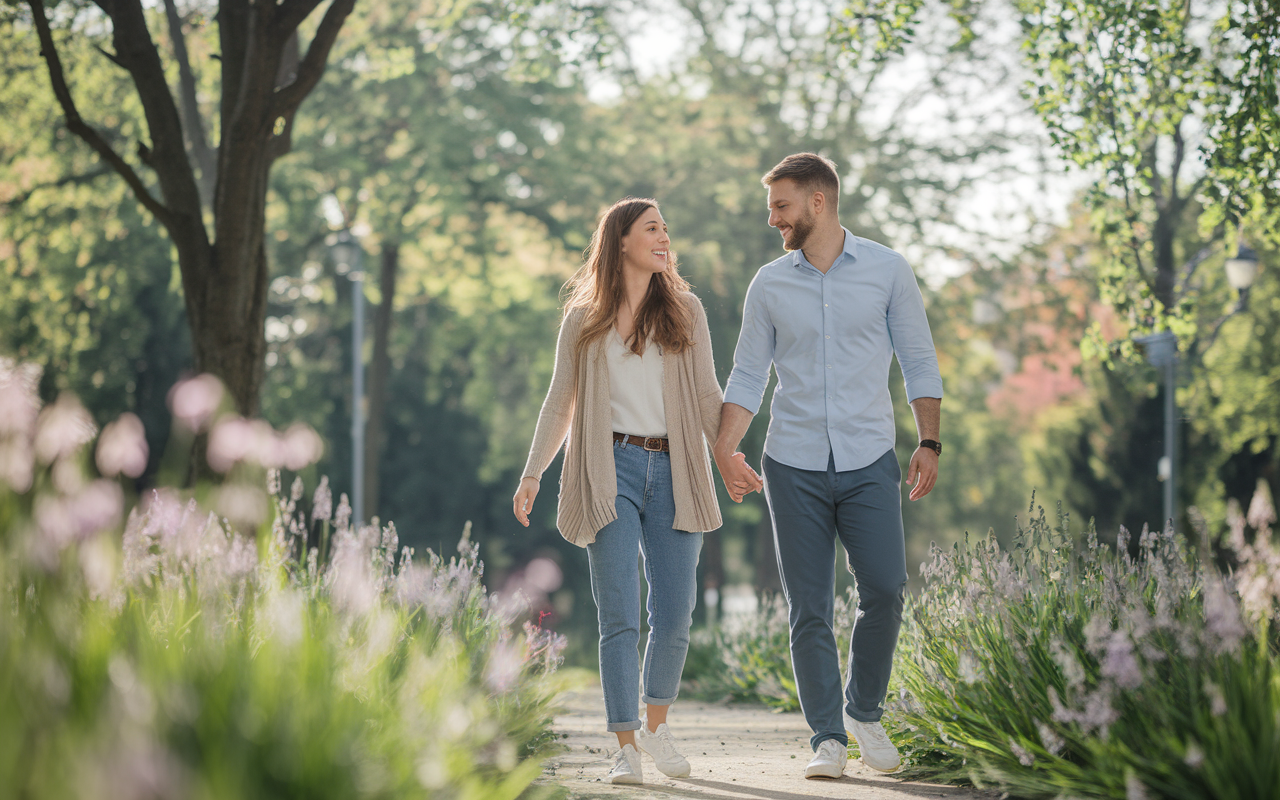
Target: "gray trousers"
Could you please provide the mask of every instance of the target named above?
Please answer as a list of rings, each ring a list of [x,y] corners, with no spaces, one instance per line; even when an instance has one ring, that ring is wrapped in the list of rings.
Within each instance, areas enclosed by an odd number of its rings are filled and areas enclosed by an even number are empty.
[[[779,569],[789,608],[791,656],[802,710],[812,731],[811,746],[816,750],[820,743],[830,738],[848,744],[841,710],[863,723],[880,720],[903,612],[906,571],[900,491],[901,472],[893,449],[865,468],[837,473],[832,458],[825,472],[802,470],[781,464],[766,455],[763,462],[765,494],[772,520]],[[835,542],[838,537],[846,550],[855,575],[859,599],[858,612],[850,645],[850,666],[842,694],[837,646],[833,629],[835,570]]]

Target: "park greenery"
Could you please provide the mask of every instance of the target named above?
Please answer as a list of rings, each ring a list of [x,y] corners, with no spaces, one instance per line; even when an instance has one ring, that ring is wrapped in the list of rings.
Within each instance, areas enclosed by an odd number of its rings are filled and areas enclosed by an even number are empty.
[[[140,424],[129,414],[98,432],[86,410],[68,395],[42,410],[35,390],[39,369],[5,360],[0,361],[0,440],[7,457],[0,483],[0,577],[7,611],[0,632],[0,793],[9,798],[99,797],[272,798],[281,796],[515,798],[541,773],[539,756],[553,740],[549,730],[562,638],[526,620],[523,597],[490,595],[481,582],[483,567],[466,530],[452,558],[400,546],[394,524],[355,525],[344,494],[336,506],[327,480],[321,480],[308,504],[300,477],[285,488],[277,465],[264,472],[263,464],[306,463],[284,437],[225,413],[215,424],[211,451],[229,479],[216,489],[155,491],[144,502],[126,501],[119,478],[140,472],[147,458]],[[198,383],[177,390],[199,402]]]
[[[5,759],[0,781],[59,797],[115,775],[216,796],[399,794],[433,785],[457,797],[518,793],[544,738],[554,642],[479,587],[506,598],[527,587],[531,563],[556,564],[564,579],[531,594],[533,618],[567,636],[566,660],[595,662],[586,554],[559,539],[550,492],[521,529],[509,506],[551,369],[561,286],[577,266],[598,212],[625,194],[659,198],[682,268],[706,307],[720,379],[727,379],[747,284],[781,249],[766,221],[760,175],[791,151],[822,151],[841,167],[841,220],[855,233],[905,251],[918,271],[945,384],[942,478],[926,501],[903,504],[913,593],[898,671],[904,698],[891,717],[919,775],[999,785],[1016,794],[1125,796],[1132,783],[1158,796],[1250,796],[1247,780],[1279,782],[1235,762],[1234,736],[1275,743],[1277,639],[1241,588],[1268,556],[1268,499],[1280,493],[1280,300],[1276,10],[1263,0],[1013,0],[820,3],[808,0],[673,0],[663,5],[542,0],[386,0],[381,2],[0,2],[0,353],[28,405],[131,444],[103,463],[83,448],[40,457],[36,416],[24,428],[0,411],[0,554],[14,617],[0,632]],[[760,611],[699,633],[688,674],[698,691],[788,707],[795,702],[768,515],[758,494],[736,506],[721,493],[726,525],[704,540],[701,588],[752,584]],[[352,362],[367,365],[364,497],[370,520],[318,523],[263,463],[326,493],[352,493]],[[1132,338],[1159,329],[1178,334],[1179,515],[1161,523],[1162,388]],[[361,243],[369,320],[364,353],[352,353],[354,283],[330,248],[344,230]],[[1029,175],[1047,185],[1065,170],[1079,189],[1062,217],[1039,213],[1013,187]],[[1242,242],[1256,250],[1262,266],[1250,289],[1233,290],[1222,267]],[[1078,523],[1013,522],[1034,490]],[[347,556],[377,589],[352,608],[339,579]],[[891,379],[903,463],[916,437],[897,375]],[[991,574],[1022,592],[1020,608],[995,608]],[[768,423],[767,403],[742,447],[756,462]],[[1206,638],[1241,605],[1233,646]],[[1141,678],[1109,674],[1128,640]],[[839,630],[852,624],[854,600],[842,567]],[[665,61],[646,53],[653,31],[679,44]],[[457,730],[440,751],[426,754],[423,730]],[[524,658],[498,689],[488,662]],[[405,587],[434,585],[448,609]],[[72,750],[89,753],[74,771],[58,767]],[[470,531],[458,559],[443,561],[463,529]],[[224,390],[207,420],[199,397]],[[326,731],[314,749],[300,745],[309,730]],[[429,556],[404,560],[395,541]]]

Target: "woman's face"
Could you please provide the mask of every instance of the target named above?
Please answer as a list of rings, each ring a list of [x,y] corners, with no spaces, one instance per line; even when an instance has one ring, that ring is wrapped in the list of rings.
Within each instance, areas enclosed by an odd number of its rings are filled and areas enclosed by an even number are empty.
[[[623,270],[653,274],[664,272],[669,262],[669,248],[670,240],[667,234],[667,228],[662,216],[656,208],[650,207],[643,212],[632,225],[628,234],[622,237]]]

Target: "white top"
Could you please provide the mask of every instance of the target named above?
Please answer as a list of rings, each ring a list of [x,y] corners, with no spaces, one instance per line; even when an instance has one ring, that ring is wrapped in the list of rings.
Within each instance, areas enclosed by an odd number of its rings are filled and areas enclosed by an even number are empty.
[[[630,351],[615,328],[611,328],[607,341],[606,358],[609,372],[613,431],[621,433],[649,437],[667,437],[667,429],[663,397],[663,357],[659,346],[652,341],[648,342],[643,355],[637,355]]]

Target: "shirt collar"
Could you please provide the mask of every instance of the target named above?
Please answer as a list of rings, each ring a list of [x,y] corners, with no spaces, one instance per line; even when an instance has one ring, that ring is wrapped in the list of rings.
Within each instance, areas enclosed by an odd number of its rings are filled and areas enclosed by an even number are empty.
[[[857,238],[846,228],[841,227],[845,235],[842,257],[847,255],[850,260],[856,260],[858,247],[857,244]],[[793,251],[792,267],[808,266],[812,266],[805,257],[802,250]],[[838,257],[831,267],[833,268],[842,262],[844,258]]]

